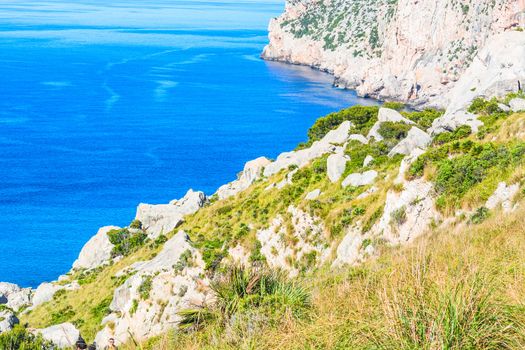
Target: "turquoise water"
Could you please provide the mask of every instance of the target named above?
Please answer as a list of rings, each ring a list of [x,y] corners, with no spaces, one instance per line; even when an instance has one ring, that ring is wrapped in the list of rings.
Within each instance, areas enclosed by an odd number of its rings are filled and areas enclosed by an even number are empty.
[[[55,278],[69,269],[83,244],[103,225],[126,225],[132,220],[138,202],[163,203],[182,196],[189,187],[211,194],[222,184],[232,180],[246,161],[262,155],[273,157],[303,141],[308,128],[318,116],[360,102],[353,93],[332,88],[332,77],[306,68],[261,61],[258,57],[267,40],[266,28],[269,19],[282,11],[282,1],[33,1],[20,0],[0,3],[0,228],[0,280],[31,286]]]

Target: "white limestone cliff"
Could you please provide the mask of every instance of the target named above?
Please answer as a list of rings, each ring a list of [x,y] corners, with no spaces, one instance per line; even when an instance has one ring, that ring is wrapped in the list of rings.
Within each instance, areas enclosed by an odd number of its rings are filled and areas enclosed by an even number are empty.
[[[263,58],[310,66],[333,73],[340,85],[357,90],[360,95],[404,101],[417,105],[425,104],[444,108],[447,104],[447,93],[461,77],[490,36],[523,27],[525,23],[525,0],[485,0],[466,2],[452,2],[448,0],[391,0],[368,1],[344,0],[288,0],[284,14],[270,21],[269,30],[270,44],[264,49]]]

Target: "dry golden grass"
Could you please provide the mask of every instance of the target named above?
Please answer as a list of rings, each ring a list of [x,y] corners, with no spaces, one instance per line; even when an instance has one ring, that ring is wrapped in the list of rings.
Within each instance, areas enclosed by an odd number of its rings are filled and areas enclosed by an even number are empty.
[[[442,228],[430,233],[410,246],[401,248],[383,248],[382,256],[361,266],[340,271],[320,270],[304,278],[301,282],[309,287],[313,295],[313,309],[309,318],[301,320],[284,317],[278,324],[266,325],[252,333],[225,329],[217,325],[212,325],[196,333],[180,334],[173,333],[159,338],[143,347],[162,350],[175,349],[431,349],[523,349],[525,345],[524,307],[525,291],[525,207],[510,215],[497,214],[478,226],[461,225],[456,228]],[[401,322],[403,314],[407,318],[405,323]],[[480,324],[476,323],[478,319],[484,320]]]

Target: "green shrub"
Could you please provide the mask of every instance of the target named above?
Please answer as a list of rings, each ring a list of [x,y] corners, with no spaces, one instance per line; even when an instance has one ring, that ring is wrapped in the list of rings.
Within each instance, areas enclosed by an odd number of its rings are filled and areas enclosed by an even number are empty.
[[[90,312],[93,317],[96,321],[96,324],[100,324],[103,318],[109,314],[110,314],[110,309],[109,307],[112,301],[112,297],[109,297],[104,299],[90,310]]]
[[[466,138],[470,135],[471,135],[472,131],[470,126],[464,125],[466,126],[462,126],[451,132],[445,132],[438,135],[434,138],[433,143],[435,145],[442,145],[450,142],[455,141]]]
[[[183,329],[197,329],[202,327],[205,323],[218,318],[222,320],[221,324],[228,324],[233,318],[238,319],[244,314],[251,314],[256,310],[279,323],[284,315],[290,315],[297,319],[305,316],[311,306],[310,295],[305,289],[288,279],[284,274],[275,271],[249,270],[233,266],[222,275],[217,277],[211,286],[216,298],[214,305],[204,308],[184,310],[178,314],[182,317],[181,325]]]
[[[486,115],[490,115],[496,113],[502,112],[498,105],[498,102],[496,98],[492,98],[491,100],[486,100],[483,98],[479,97],[474,99],[468,109],[470,113]]]
[[[5,350],[48,350],[55,349],[52,343],[43,339],[41,335],[35,335],[31,333],[24,327],[20,325],[16,325],[12,330],[6,332],[0,333],[0,349]]]
[[[132,221],[129,226],[130,228],[137,229],[141,230],[142,228],[142,224],[140,220],[135,219],[135,220]]]
[[[438,118],[442,116],[444,112],[439,110],[433,109],[426,109],[422,111],[406,112],[402,112],[403,115],[414,122],[423,129],[427,129],[432,126],[433,121]]]
[[[406,222],[407,218],[406,211],[406,206],[402,206],[391,213],[391,223],[396,225],[399,226]]]
[[[142,281],[138,289],[138,291],[142,300],[146,300],[149,299],[150,294],[152,287],[152,276],[145,276]]]
[[[405,123],[387,122],[382,122],[378,131],[381,136],[385,139],[390,140],[395,140],[399,141],[407,137],[408,131],[413,127]]]
[[[472,224],[479,224],[486,220],[490,215],[490,213],[489,209],[483,206],[483,207],[478,208],[475,213],[471,216],[469,222]]]
[[[387,108],[392,109],[398,111],[404,110],[405,106],[403,103],[399,102],[385,102],[383,105],[384,108]]]
[[[57,310],[51,314],[51,324],[60,324],[66,322],[73,320],[72,319],[76,314],[75,312],[71,306],[67,306],[63,308],[58,310]]]
[[[262,263],[266,261],[266,257],[261,253],[261,250],[262,246],[260,241],[259,240],[255,240],[251,253],[250,258],[249,257],[250,262],[254,263],[259,262],[257,263]]]
[[[110,241],[114,246],[112,250],[112,257],[121,256],[126,256],[137,250],[142,246],[147,238],[147,235],[143,231],[133,232],[125,228],[123,229],[117,229],[109,231],[107,234]]]
[[[352,106],[352,107],[333,113],[321,118],[319,118],[309,130],[308,135],[309,141],[304,145],[309,145],[313,142],[322,138],[330,131],[338,127],[343,122],[348,120],[352,122],[354,132],[359,133],[366,134],[377,120],[377,117],[379,108],[375,106]]]

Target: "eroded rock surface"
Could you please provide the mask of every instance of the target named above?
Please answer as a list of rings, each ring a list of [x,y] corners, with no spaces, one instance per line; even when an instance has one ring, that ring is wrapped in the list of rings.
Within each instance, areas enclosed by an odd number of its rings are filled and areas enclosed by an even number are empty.
[[[73,264],[73,269],[92,269],[102,265],[109,261],[111,258],[111,252],[114,246],[109,240],[107,233],[112,230],[119,229],[117,226],[107,226],[99,229],[96,235],[91,238],[84,246],[81,251],[77,260]]]
[[[156,238],[162,234],[165,234],[171,231],[181,224],[185,215],[193,214],[201,208],[206,203],[206,195],[202,192],[197,192],[190,189],[182,199],[173,201],[168,204],[150,205],[152,204],[139,204],[135,219],[140,221],[144,229],[150,238]]]

